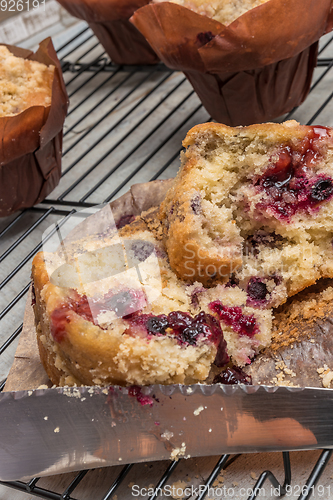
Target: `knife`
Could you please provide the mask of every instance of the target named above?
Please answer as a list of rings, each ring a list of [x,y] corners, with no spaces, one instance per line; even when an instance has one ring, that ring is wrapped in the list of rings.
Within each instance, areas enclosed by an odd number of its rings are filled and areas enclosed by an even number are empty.
[[[190,386],[181,385],[136,387],[86,387],[39,389],[31,391],[7,392],[0,394],[0,411],[2,424],[0,428],[0,477],[2,481],[19,480],[97,467],[117,465],[138,462],[234,453],[309,449],[333,447],[333,389],[256,386],[201,385],[197,384]]]

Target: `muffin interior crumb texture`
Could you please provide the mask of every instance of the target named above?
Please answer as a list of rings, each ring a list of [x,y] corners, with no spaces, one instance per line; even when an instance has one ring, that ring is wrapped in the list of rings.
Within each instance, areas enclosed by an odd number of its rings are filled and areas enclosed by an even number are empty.
[[[184,143],[188,147],[183,167],[178,176],[173,191],[169,193],[162,207],[166,234],[165,239],[171,266],[184,279],[194,279],[210,284],[218,279],[228,281],[233,273],[231,285],[237,284],[248,293],[248,304],[257,307],[277,307],[290,297],[324,277],[333,277],[333,223],[332,214],[333,192],[333,139],[331,130],[324,127],[304,127],[291,120],[282,124],[271,124],[232,129],[216,123],[192,129]],[[185,251],[179,251],[180,241]]]
[[[261,5],[267,2],[269,0],[213,0],[208,2],[207,0],[171,0],[172,2],[187,8],[201,15],[204,15],[213,19],[223,24],[227,25],[231,23],[240,16],[253,8]],[[153,3],[159,3],[165,0],[154,0]]]
[[[13,116],[32,106],[49,106],[51,103],[52,87],[54,72],[54,65],[47,66],[36,61],[28,60],[15,56],[4,46],[0,46],[0,117]]]

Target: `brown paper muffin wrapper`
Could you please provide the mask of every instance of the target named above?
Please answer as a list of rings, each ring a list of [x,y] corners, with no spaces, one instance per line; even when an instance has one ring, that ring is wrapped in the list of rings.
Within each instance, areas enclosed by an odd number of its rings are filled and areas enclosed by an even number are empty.
[[[51,105],[46,107],[40,106],[33,106],[14,116],[8,117],[0,117],[0,216],[6,216],[18,210],[30,207],[42,201],[53,190],[60,180],[61,172],[62,140],[62,130],[68,107],[68,98],[62,75],[60,64],[50,38],[42,41],[36,53],[12,46],[6,46],[15,56],[37,61],[47,65],[54,65],[55,69],[52,90]]]
[[[295,56],[260,68],[232,73],[209,74],[196,71],[185,71],[185,75],[190,82],[207,111],[216,121],[234,126],[265,122],[290,111],[304,101],[308,94],[314,69],[316,65],[318,48],[318,41]]]
[[[168,2],[147,5],[135,12],[130,21],[142,32],[162,61],[170,68],[183,71],[198,94],[204,105],[213,118],[226,124],[234,126],[266,121],[277,117],[289,111],[304,100],[308,92],[312,75],[316,62],[317,42],[324,33],[330,31],[333,26],[330,0],[295,0],[288,2],[281,0],[271,0],[247,12],[227,26],[207,17],[196,13],[184,7]]]
[[[86,21],[114,63],[121,65],[150,65],[159,62],[159,59],[149,44],[144,37],[128,20],[135,11],[135,10],[149,3],[149,0],[57,0],[72,15]]]

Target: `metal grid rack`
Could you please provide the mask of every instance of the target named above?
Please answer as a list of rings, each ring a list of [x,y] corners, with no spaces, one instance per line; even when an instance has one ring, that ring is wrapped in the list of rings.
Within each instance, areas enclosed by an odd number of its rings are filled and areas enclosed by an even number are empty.
[[[0,329],[0,380],[5,379],[13,360],[19,335],[22,330],[22,319],[29,285],[32,258],[40,249],[43,232],[54,223],[62,224],[81,209],[108,202],[126,192],[133,183],[173,177],[178,169],[182,138],[193,125],[210,119],[182,73],[171,71],[162,64],[151,67],[115,66],[109,59],[89,29],[82,22],[78,33],[57,49],[61,62],[70,99],[70,110],[64,127],[63,175],[59,185],[43,203],[0,221]],[[303,123],[333,125],[333,71],[333,35],[327,35],[322,40],[318,63],[309,96],[301,106],[280,119],[294,118]],[[81,500],[71,496],[90,471],[80,471],[60,493],[43,487],[38,477],[26,483],[19,481],[2,484],[45,499]],[[257,497],[256,489],[268,481],[284,495],[291,482],[290,454],[286,451],[282,456],[284,480],[281,486],[273,473],[266,470],[258,477],[249,500]],[[332,454],[331,450],[323,450],[317,458],[298,499],[303,500],[310,497]],[[222,470],[230,467],[240,456],[222,455],[206,475],[204,482],[207,488],[196,496],[197,500],[202,500]],[[121,468],[113,467],[111,483],[102,500],[111,499],[132,468],[133,464]],[[165,469],[154,488],[162,488],[182,461],[165,463]],[[4,381],[0,386],[3,391]]]

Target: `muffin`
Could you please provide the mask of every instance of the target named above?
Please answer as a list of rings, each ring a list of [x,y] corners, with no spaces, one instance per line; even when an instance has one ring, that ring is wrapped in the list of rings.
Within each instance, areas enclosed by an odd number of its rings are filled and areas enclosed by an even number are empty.
[[[107,385],[111,384],[136,385],[202,382],[207,379],[213,366],[221,368],[231,360],[240,366],[250,362],[251,357],[270,342],[272,316],[270,310],[262,310],[246,305],[246,295],[241,289],[219,285],[207,290],[199,283],[189,284],[178,279],[171,269],[161,241],[161,227],[154,211],[148,211],[118,232],[114,231],[97,239],[78,241],[56,253],[39,253],[33,260],[34,307],[40,356],[49,378],[56,385]]]
[[[293,120],[280,124],[265,124],[234,128],[212,123],[197,126],[190,130],[183,144],[187,148],[183,158],[183,164],[172,187],[168,192],[161,206],[161,217],[164,228],[164,240],[171,267],[182,280],[199,281],[205,285],[230,282],[242,288],[247,294],[247,304],[258,307],[276,307],[298,292],[313,284],[321,277],[333,277],[333,130],[327,127],[315,126],[302,126]]]
[[[211,117],[219,122],[234,126],[265,122],[277,118],[302,103],[309,91],[311,79],[317,58],[317,41],[332,26],[329,22],[330,0],[322,0],[318,2],[296,0],[286,2],[282,0],[256,1],[242,0],[227,2],[222,0],[213,2],[177,0],[177,2],[155,2],[136,11],[130,20],[144,35],[163,62],[170,67],[184,72]]]
[[[72,15],[86,21],[98,39],[113,62],[120,65],[150,65],[159,62],[159,59],[143,36],[128,20],[136,10],[150,2],[147,0],[90,0],[86,1],[78,0],[58,0],[61,5]]]
[[[6,216],[20,209],[33,206],[43,200],[54,188],[58,183],[61,175],[62,129],[68,106],[68,99],[59,62],[50,39],[46,39],[40,45],[36,53],[10,46],[0,45],[0,133],[1,137],[0,156],[0,216]]]

